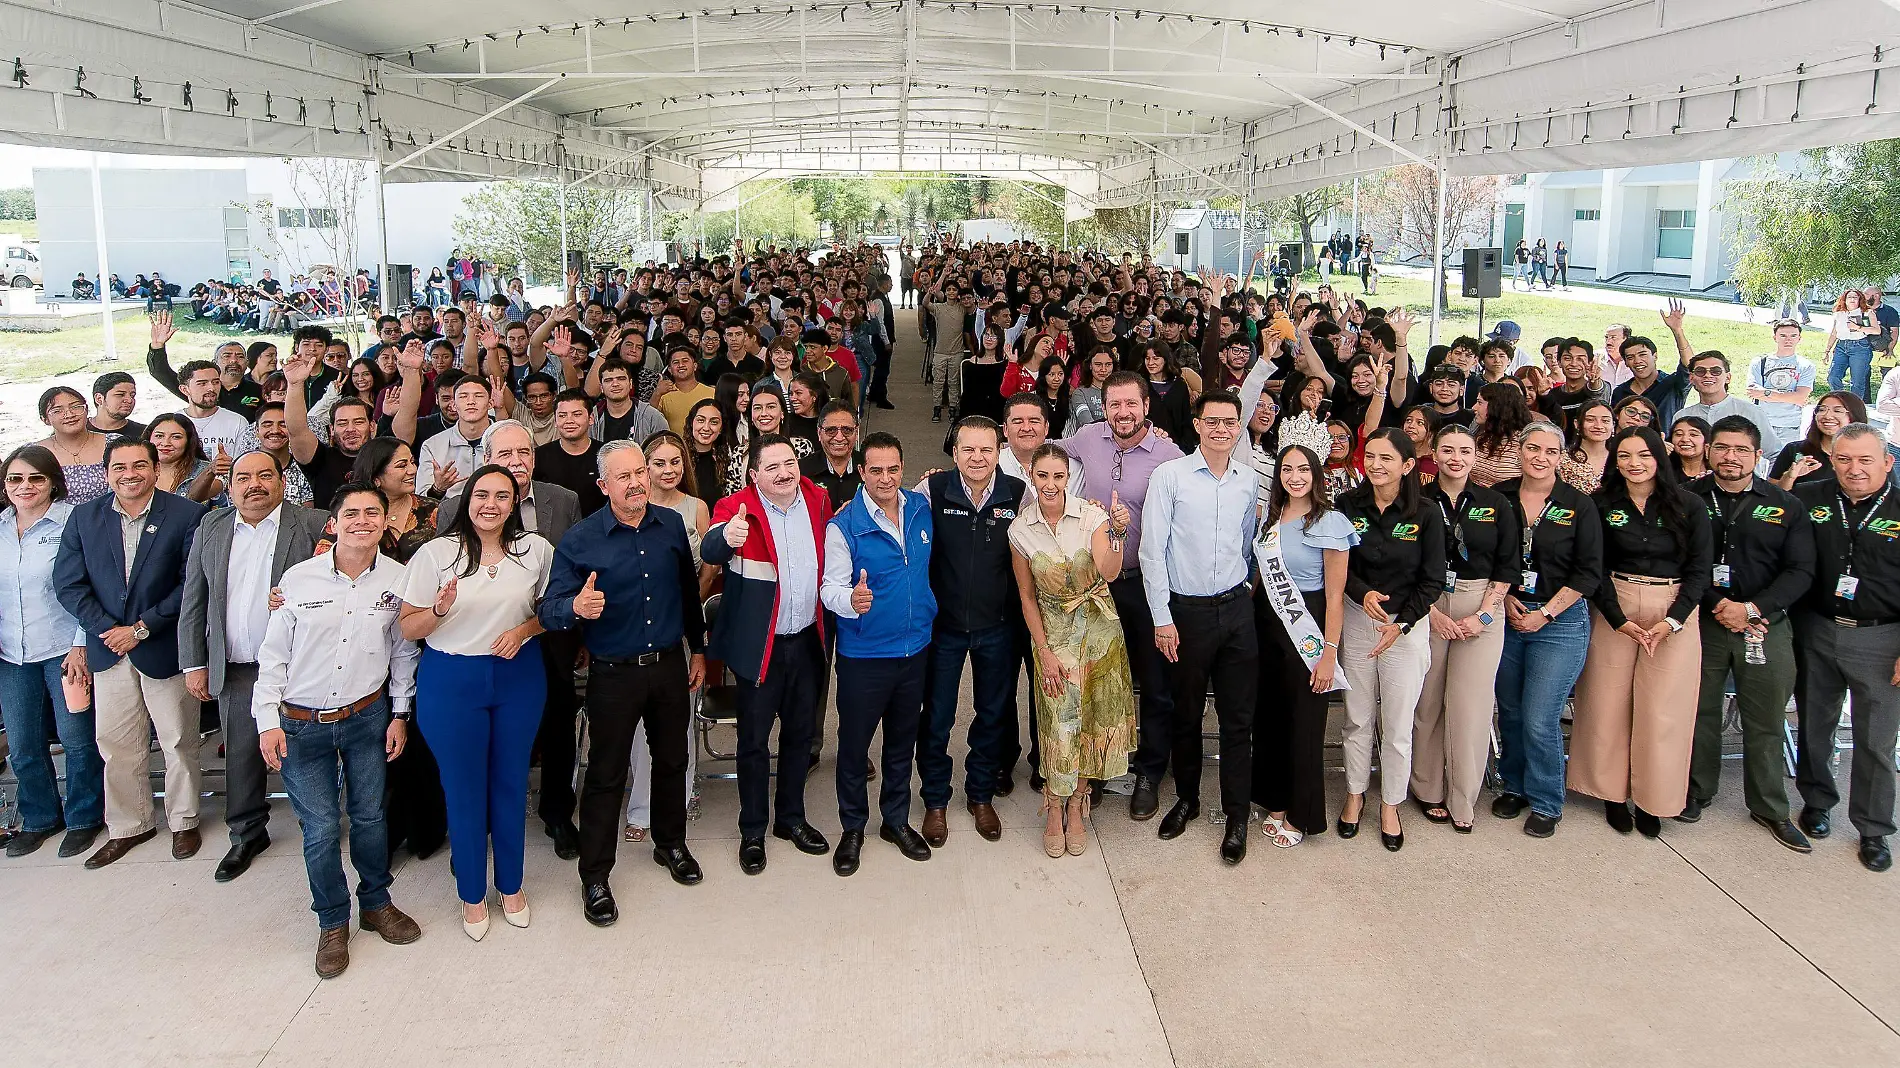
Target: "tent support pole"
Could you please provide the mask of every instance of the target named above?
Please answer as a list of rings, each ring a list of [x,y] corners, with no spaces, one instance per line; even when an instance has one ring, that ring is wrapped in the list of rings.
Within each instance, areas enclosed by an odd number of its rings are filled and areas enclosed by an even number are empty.
[[[569,258],[567,201],[565,177],[564,173],[558,180],[558,201],[560,240],[561,271],[564,276],[568,269]]]
[[[105,360],[112,362],[117,361],[115,328],[111,303],[112,297],[100,171],[100,154],[94,151],[90,156],[90,179],[96,255],[98,260],[97,287],[101,304]]]
[[[1443,308],[1441,298],[1445,281],[1445,242],[1447,183],[1447,171],[1443,157],[1437,162],[1435,216],[1433,241],[1432,310],[1428,343],[1435,346],[1438,342]]]
[[[1355,175],[1352,186],[1352,234],[1355,244],[1355,249],[1360,230],[1359,192],[1360,184],[1360,179]]]
[[[379,310],[384,314],[390,313],[392,298],[388,266],[388,253],[386,196],[379,149],[377,161],[372,169],[372,177],[375,183],[378,235],[378,274],[377,285],[379,296]]]

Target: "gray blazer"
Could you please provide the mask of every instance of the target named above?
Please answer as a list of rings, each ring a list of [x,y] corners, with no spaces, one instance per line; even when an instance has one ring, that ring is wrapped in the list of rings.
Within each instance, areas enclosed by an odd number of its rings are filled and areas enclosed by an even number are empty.
[[[569,528],[581,519],[578,495],[573,491],[558,485],[535,480],[531,483],[535,506],[535,526],[528,528],[556,547]],[[459,489],[442,499],[438,508],[436,528],[438,537],[446,536],[462,507],[464,493]]]
[[[188,558],[178,633],[180,669],[207,668],[207,687],[215,695],[223,690],[227,656],[226,635],[227,586],[237,513],[235,505],[213,509],[201,520]],[[288,567],[311,557],[328,519],[328,513],[285,502],[282,506],[270,575],[274,587]]]

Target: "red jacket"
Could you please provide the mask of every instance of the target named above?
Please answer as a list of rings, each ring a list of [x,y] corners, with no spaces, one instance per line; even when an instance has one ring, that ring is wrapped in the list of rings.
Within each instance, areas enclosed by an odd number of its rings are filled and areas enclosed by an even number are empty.
[[[721,603],[708,645],[709,653],[727,664],[739,676],[762,684],[770,663],[779,607],[778,552],[765,511],[766,505],[755,486],[751,485],[721,500],[713,507],[712,524],[701,543],[702,558],[708,563],[725,567],[725,579]],[[798,485],[811,523],[817,554],[816,566],[820,584],[823,576],[826,529],[831,513],[826,492],[806,477]],[[735,551],[724,539],[725,525],[743,505],[751,528],[745,541]],[[813,620],[823,638],[824,614],[821,600],[815,604]]]

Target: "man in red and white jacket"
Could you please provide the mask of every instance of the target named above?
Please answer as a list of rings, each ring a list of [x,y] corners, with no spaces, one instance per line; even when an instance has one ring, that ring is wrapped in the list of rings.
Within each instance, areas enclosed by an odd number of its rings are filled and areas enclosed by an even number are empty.
[[[764,870],[766,829],[810,855],[826,855],[830,843],[804,819],[804,793],[826,670],[824,619],[818,593],[823,572],[825,526],[831,513],[825,491],[801,475],[798,458],[787,437],[763,434],[753,442],[749,462],[750,485],[717,503],[701,549],[704,562],[724,567],[726,581],[707,650],[726,664],[738,679],[738,775],[741,868],[748,875]],[[775,796],[767,796],[773,773],[769,744],[774,717],[781,724]]]

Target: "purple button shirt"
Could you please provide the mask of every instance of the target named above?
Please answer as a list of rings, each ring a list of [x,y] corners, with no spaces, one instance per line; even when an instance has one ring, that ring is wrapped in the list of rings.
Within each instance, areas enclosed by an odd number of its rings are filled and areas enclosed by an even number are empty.
[[[1070,437],[1055,442],[1082,464],[1086,496],[1107,510],[1114,492],[1130,512],[1130,524],[1123,555],[1125,561],[1136,561],[1140,545],[1142,509],[1150,478],[1158,466],[1183,455],[1178,446],[1156,434],[1151,425],[1138,443],[1124,451],[1115,441],[1108,423],[1104,421],[1087,425]],[[1134,568],[1124,565],[1123,574]],[[1115,478],[1120,455],[1119,478]]]

